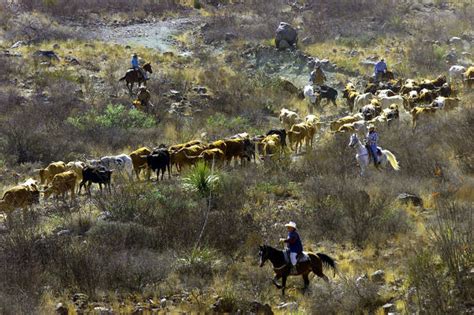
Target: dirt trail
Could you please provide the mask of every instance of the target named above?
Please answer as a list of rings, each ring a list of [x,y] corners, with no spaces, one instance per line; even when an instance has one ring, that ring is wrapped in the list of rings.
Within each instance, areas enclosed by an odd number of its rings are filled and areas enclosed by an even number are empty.
[[[132,47],[138,45],[158,50],[161,52],[171,52],[182,55],[188,55],[191,53],[183,47],[176,41],[175,37],[188,31],[194,28],[197,22],[196,18],[179,18],[170,20],[145,23],[135,24],[123,26],[104,26],[96,32],[98,38],[102,40],[130,46]]]

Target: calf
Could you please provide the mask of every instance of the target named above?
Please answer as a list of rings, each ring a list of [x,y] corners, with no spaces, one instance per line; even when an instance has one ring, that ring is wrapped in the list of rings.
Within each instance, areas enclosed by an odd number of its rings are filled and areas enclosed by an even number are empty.
[[[88,192],[90,193],[90,187],[92,183],[97,183],[102,192],[102,185],[106,186],[110,193],[111,189],[110,186],[111,180],[112,170],[109,170],[102,166],[95,167],[93,166],[86,166],[83,170],[82,177],[83,175],[83,179],[80,184],[79,189],[80,194],[82,187],[88,184],[87,187]]]
[[[414,131],[417,125],[417,122],[418,120],[421,115],[434,115],[438,109],[437,107],[415,107],[410,111],[412,118],[412,125],[413,131]]]
[[[60,194],[64,197],[69,191],[71,194],[71,199],[73,199],[75,194],[75,190],[77,177],[74,171],[67,171],[55,175],[51,181],[51,185],[46,188],[44,192],[44,198],[47,199],[51,194],[60,195]]]

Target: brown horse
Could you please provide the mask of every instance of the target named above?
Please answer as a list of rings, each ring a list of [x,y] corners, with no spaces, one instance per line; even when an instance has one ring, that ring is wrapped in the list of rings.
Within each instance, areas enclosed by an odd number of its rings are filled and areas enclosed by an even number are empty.
[[[273,282],[278,289],[282,289],[282,295],[285,294],[286,281],[288,276],[294,276],[290,273],[291,265],[287,262],[285,251],[279,250],[267,245],[260,246],[259,256],[260,258],[260,267],[262,267],[268,259],[272,263],[275,275]],[[309,285],[309,273],[313,271],[317,276],[322,278],[327,282],[329,281],[328,277],[323,273],[323,264],[328,267],[331,267],[336,272],[336,262],[330,257],[321,253],[313,254],[315,253],[307,253],[311,260],[303,262],[297,264],[296,269],[298,273],[297,275],[302,275],[304,282],[304,290],[306,290]],[[281,278],[283,283],[280,285],[276,282]]]
[[[124,77],[120,78],[119,81],[121,81],[126,80],[126,84],[129,90],[131,96],[134,83],[137,82],[139,86],[142,83],[146,85],[146,81],[140,71],[136,69],[128,69]],[[143,67],[143,70],[150,73],[150,74],[153,73],[152,68],[150,63],[146,63]]]

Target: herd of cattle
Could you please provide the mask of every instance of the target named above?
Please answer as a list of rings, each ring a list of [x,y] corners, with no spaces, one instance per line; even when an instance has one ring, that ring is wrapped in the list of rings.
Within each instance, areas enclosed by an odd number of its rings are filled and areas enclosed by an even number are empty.
[[[425,80],[417,81],[412,79],[402,80],[390,80],[378,83],[368,82],[362,92],[358,91],[353,83],[346,84],[342,96],[346,101],[351,114],[330,123],[330,129],[334,132],[363,131],[367,125],[372,124],[389,123],[396,119],[400,119],[404,121],[411,120],[414,130],[421,116],[429,115],[443,109],[448,110],[456,108],[460,101],[453,86],[458,83],[460,78],[464,81],[466,88],[470,89],[474,82],[474,67],[467,68],[454,66],[449,71],[450,84],[447,81],[446,76],[439,75],[435,80]],[[303,91],[304,96],[312,106],[319,106],[324,98],[336,106],[337,90],[327,86],[314,87],[308,84]]]
[[[145,177],[149,180],[151,176],[151,171],[156,172],[157,180],[163,180],[166,170],[170,179],[173,166],[180,173],[183,168],[191,166],[200,161],[218,166],[240,162],[241,166],[252,160],[256,161],[256,155],[263,161],[273,160],[289,150],[285,139],[289,139],[289,148],[298,153],[305,143],[307,149],[312,146],[315,134],[324,125],[316,115],[310,114],[303,118],[296,112],[286,109],[281,109],[279,118],[284,128],[269,130],[267,134],[252,137],[247,133],[243,133],[209,143],[200,140],[169,146],[162,145],[153,149],[146,147],[139,148],[128,155],[106,156],[98,160],[62,162],[54,162],[39,171],[39,181],[30,178],[26,181],[7,190],[0,201],[0,211],[8,214],[18,208],[25,208],[39,202],[41,191],[45,200],[53,195],[65,197],[68,193],[74,199],[77,185],[79,195],[84,186],[89,193],[92,182],[98,184],[101,191],[103,185],[110,191],[112,174],[116,172],[132,180],[135,175],[139,181],[142,170],[146,173]],[[365,132],[368,124],[390,123],[395,120],[403,120],[411,117],[414,129],[418,118],[422,115],[431,114],[441,109],[451,109],[456,107],[460,99],[455,96],[455,92],[443,75],[434,80],[423,80],[419,82],[409,79],[404,82],[393,80],[381,83],[368,83],[363,93],[357,91],[354,84],[348,83],[343,91],[343,96],[346,100],[352,114],[327,123],[331,132]],[[319,105],[323,98],[336,105],[337,90],[326,86],[321,86],[317,90],[310,86],[304,88],[305,97],[309,98],[310,103]],[[464,74],[470,87],[474,81],[474,67],[470,67]]]

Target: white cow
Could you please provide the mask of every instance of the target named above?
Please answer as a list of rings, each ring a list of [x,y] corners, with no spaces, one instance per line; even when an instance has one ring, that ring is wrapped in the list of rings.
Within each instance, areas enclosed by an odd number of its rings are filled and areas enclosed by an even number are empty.
[[[405,98],[400,95],[395,95],[397,96],[387,97],[383,97],[379,98],[381,105],[382,109],[390,107],[390,105],[395,104],[397,105],[399,109],[402,108],[408,108],[408,102]]]
[[[455,84],[457,82],[462,82],[463,80],[463,76],[466,71],[466,69],[464,66],[458,65],[454,65],[452,66],[451,66],[448,72],[449,72],[449,79],[451,84]]]
[[[300,117],[299,116],[296,112],[284,108],[282,109],[281,109],[279,117],[280,121],[283,125],[289,129],[292,126],[297,123],[301,121]]]
[[[373,94],[369,92],[370,93],[366,93],[359,95],[355,98],[354,105],[354,109],[358,110],[362,108],[366,105],[370,104],[372,99],[374,98],[374,96]]]
[[[100,159],[100,164],[104,166],[109,169],[114,169],[120,172],[124,172],[131,177],[132,177],[133,171],[133,165],[132,160],[129,155],[125,154],[119,154],[121,155],[111,156],[105,156]]]

